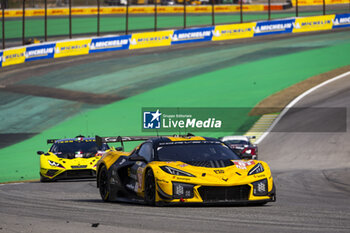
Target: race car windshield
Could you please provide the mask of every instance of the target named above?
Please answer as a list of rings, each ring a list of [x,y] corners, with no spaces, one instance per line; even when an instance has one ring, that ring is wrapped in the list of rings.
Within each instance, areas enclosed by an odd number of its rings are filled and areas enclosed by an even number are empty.
[[[226,146],[220,143],[205,144],[203,143],[194,144],[185,144],[177,145],[179,144],[167,145],[159,145],[156,149],[159,162],[160,161],[203,161],[224,160],[240,160],[240,157],[237,155],[230,149]]]
[[[50,150],[50,152],[51,152],[57,155],[57,157],[64,158],[75,158],[77,153],[81,153],[83,158],[92,157],[99,151],[104,151],[109,149],[109,146],[106,144],[102,144],[101,148],[97,146],[96,142],[92,141],[87,142],[83,142],[73,141],[75,142],[71,142],[57,143],[53,144]]]

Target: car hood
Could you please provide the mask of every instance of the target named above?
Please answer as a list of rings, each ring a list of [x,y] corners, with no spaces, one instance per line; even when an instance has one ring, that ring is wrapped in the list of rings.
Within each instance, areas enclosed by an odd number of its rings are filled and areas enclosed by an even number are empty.
[[[194,175],[194,177],[184,176],[180,176],[174,175],[167,173],[160,169],[158,170],[158,174],[167,178],[173,181],[211,185],[213,184],[218,185],[234,185],[245,184],[256,180],[270,177],[271,175],[268,165],[265,162],[256,160],[230,160],[233,164],[225,167],[208,167],[194,166],[187,163],[181,162],[158,162],[156,165],[159,167],[163,166],[167,166],[175,168]],[[264,172],[259,173],[254,175],[248,175],[248,173],[258,162],[262,164],[264,168]]]

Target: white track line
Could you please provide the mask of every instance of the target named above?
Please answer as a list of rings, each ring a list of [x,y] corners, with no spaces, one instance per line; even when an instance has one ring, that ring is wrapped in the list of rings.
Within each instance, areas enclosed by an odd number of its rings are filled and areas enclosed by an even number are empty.
[[[280,120],[287,112],[287,111],[303,98],[312,92],[330,83],[350,75],[350,71],[323,82],[316,86],[308,90],[300,95],[288,104],[279,115],[273,123],[268,129],[255,143],[257,144],[261,142],[271,131]]]

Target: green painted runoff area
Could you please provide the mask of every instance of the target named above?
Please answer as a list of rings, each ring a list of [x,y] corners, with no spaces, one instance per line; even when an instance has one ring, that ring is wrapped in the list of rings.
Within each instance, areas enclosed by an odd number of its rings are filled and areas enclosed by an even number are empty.
[[[241,64],[209,72],[162,86],[154,89],[102,107],[71,118],[27,140],[0,150],[0,182],[39,179],[39,156],[34,153],[38,150],[47,150],[46,139],[77,135],[83,130],[103,136],[132,135],[145,135],[141,130],[141,108],[154,106],[173,107],[239,107],[254,106],[260,101],[270,95],[310,77],[350,64],[350,43],[346,42],[337,45],[304,51],[294,53]],[[247,122],[251,125],[256,119],[243,114],[241,121],[234,122],[238,127]],[[227,135],[228,131],[219,133],[206,133],[205,136],[218,136]]]
[[[72,33],[77,35],[82,34],[96,34],[97,30],[97,16],[91,16],[87,17],[73,16],[72,23]],[[126,21],[124,16],[101,16],[100,29],[101,33],[116,33],[125,32],[125,23]],[[51,37],[69,35],[69,21],[68,17],[48,17],[48,36]],[[31,18],[27,16],[25,23],[25,38],[40,38],[44,37],[44,21],[43,17]],[[154,28],[155,20],[153,15],[144,16],[130,15],[129,20],[129,31],[144,30],[153,30]],[[184,27],[183,14],[177,15],[158,15],[157,24],[157,29],[172,28],[180,28]],[[7,19],[5,22],[5,38],[9,39],[22,38],[22,19]],[[212,25],[212,15],[192,15],[187,15],[186,22],[187,27],[208,25]],[[240,15],[236,13],[234,14],[219,14],[215,15],[215,24],[240,23]],[[268,20],[267,12],[257,14],[247,13],[243,15],[244,22],[263,20]],[[294,17],[296,12],[277,13],[272,12],[271,17],[273,19]],[[300,12],[299,16],[321,15],[323,13],[319,11],[312,12]],[[334,13],[336,11],[329,11],[328,14]],[[2,30],[2,24],[0,24],[0,30]]]

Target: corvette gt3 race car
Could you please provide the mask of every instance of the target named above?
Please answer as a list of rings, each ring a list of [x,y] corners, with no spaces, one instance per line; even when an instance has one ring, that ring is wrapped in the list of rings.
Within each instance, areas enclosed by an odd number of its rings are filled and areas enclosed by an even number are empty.
[[[88,138],[81,136],[75,138],[63,139],[51,139],[47,140],[48,144],[52,143],[53,144],[48,152],[38,151],[37,154],[40,155],[40,182],[46,182],[60,179],[77,178],[90,178],[96,176],[96,163],[109,148],[109,146],[105,143],[98,146],[97,145],[94,138]]]
[[[247,157],[241,158],[236,154],[225,144],[218,139],[193,136],[130,137],[96,137],[97,144],[112,142],[120,142],[131,141],[145,141],[131,152],[113,151],[106,152],[97,165],[97,186],[104,201],[121,201],[142,202],[150,205],[203,203],[207,204],[218,203],[247,203],[264,204],[271,201],[275,201],[275,187],[269,166],[264,161],[252,160]]]

